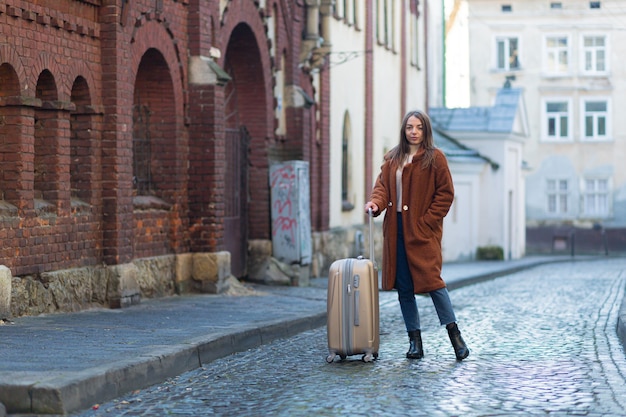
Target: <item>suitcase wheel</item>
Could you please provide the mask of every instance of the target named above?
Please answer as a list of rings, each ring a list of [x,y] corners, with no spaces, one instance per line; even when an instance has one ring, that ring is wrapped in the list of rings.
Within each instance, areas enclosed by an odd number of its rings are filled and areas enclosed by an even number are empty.
[[[365,362],[372,362],[377,356],[377,354],[368,353],[364,355],[363,354],[362,361]]]
[[[326,358],[326,362],[328,363],[332,363],[334,360],[336,356],[336,354],[334,353],[330,353]]]

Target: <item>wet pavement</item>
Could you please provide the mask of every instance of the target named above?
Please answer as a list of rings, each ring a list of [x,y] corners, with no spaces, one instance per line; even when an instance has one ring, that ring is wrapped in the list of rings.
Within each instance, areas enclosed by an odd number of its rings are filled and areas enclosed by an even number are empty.
[[[380,415],[469,416],[549,415],[626,416],[626,359],[616,329],[626,281],[626,258],[570,262],[566,259],[551,259],[549,264],[532,267],[547,260],[446,265],[444,271],[463,336],[472,351],[468,360],[457,362],[444,329],[440,328],[429,297],[418,297],[426,358],[415,362],[404,358],[408,343],[394,292],[381,292],[381,349],[378,361],[367,365],[357,358],[326,364],[325,301],[325,279],[314,279],[310,288],[278,287],[265,288],[265,295],[250,297],[199,296],[150,301],[131,309],[97,311],[91,319],[89,312],[67,315],[66,322],[55,316],[19,319],[14,325],[0,329],[19,329],[9,338],[2,337],[3,353],[10,353],[0,363],[0,394],[7,387],[15,389],[23,381],[32,381],[31,389],[48,387],[49,399],[55,385],[66,405],[80,396],[82,405],[68,411],[77,416],[231,415],[336,416]],[[32,343],[23,350],[46,352],[49,364],[30,365],[15,352],[19,346],[17,334],[25,333]],[[114,396],[98,387],[97,381],[107,383],[134,387]],[[206,340],[222,333],[221,353]],[[169,375],[147,358],[154,357],[169,365]],[[216,316],[208,304],[223,308],[224,316]],[[98,372],[109,372],[109,380],[93,379]],[[66,351],[58,343],[59,334],[67,336]],[[105,337],[87,344],[89,337],[105,332]],[[181,357],[180,351],[184,346],[194,352]],[[67,353],[59,366],[53,359]],[[184,367],[180,358],[185,356],[189,363]],[[238,316],[251,308],[255,313]],[[289,316],[292,326],[283,326]],[[125,372],[110,371],[117,366]],[[138,316],[129,323],[127,316]],[[12,345],[5,351],[7,339]]]

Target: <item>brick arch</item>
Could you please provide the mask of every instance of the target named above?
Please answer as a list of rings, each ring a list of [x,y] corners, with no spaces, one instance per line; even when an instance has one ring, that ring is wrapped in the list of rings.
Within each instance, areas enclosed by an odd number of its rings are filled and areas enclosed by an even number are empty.
[[[149,20],[137,20],[138,24],[134,30],[131,45],[131,73],[130,80],[133,90],[133,119],[132,123],[133,139],[133,160],[134,192],[138,196],[154,196],[175,208],[180,206],[184,200],[185,189],[185,161],[188,157],[188,150],[186,145],[187,135],[183,125],[185,103],[182,65],[174,37],[161,21]],[[140,257],[166,254],[181,243],[182,227],[169,221],[178,215],[172,211],[167,212],[138,210],[133,213],[134,255]]]
[[[56,60],[52,58],[50,54],[42,51],[33,62],[31,68],[31,75],[30,79],[33,83],[32,88],[33,92],[31,93],[34,95],[36,86],[40,76],[46,69],[50,72],[54,80],[57,91],[57,100],[64,101],[70,101],[71,84],[67,86],[67,79],[63,77],[61,69]]]
[[[145,53],[150,49],[155,49],[160,52],[163,56],[169,68],[174,90],[175,107],[178,111],[177,114],[183,114],[184,100],[183,86],[184,80],[181,68],[183,64],[180,60],[180,57],[174,45],[174,41],[163,25],[155,21],[149,21],[140,26],[134,35],[134,40],[131,45],[132,63],[132,72],[131,84],[135,85],[137,73],[142,59]]]
[[[93,73],[84,61],[71,61],[68,66],[68,72],[64,75],[66,75],[68,91],[67,96],[71,98],[72,89],[77,78],[80,77],[84,78],[87,84],[90,95],[91,105],[100,105],[100,102],[94,102],[102,99],[97,88],[93,77]]]
[[[134,93],[138,87],[138,76],[144,57],[151,59],[158,55],[162,60],[171,84],[170,91],[173,96],[167,106],[173,111],[166,111],[163,117],[173,122],[169,127],[175,130],[168,140],[162,131],[158,132],[162,140],[159,144],[155,143],[156,146],[160,146],[163,151],[156,158],[160,161],[164,161],[168,158],[174,158],[177,162],[161,164],[168,166],[170,178],[175,178],[181,169],[180,164],[184,156],[185,149],[181,142],[185,136],[183,128],[184,102],[184,90],[182,80],[181,63],[171,34],[160,21],[150,20],[137,20],[142,24],[135,28],[131,45],[132,62],[131,71],[131,82]],[[169,201],[173,201],[177,192],[173,181],[166,181],[164,175],[159,185],[162,192],[161,197]],[[140,127],[134,125],[133,129]]]
[[[19,80],[15,71],[13,67],[9,63],[0,63],[0,97],[15,96],[20,96]]]
[[[247,25],[253,34],[256,41],[256,46],[260,55],[259,71],[262,71],[262,77],[264,81],[266,95],[265,100],[266,111],[263,136],[267,138],[273,137],[274,116],[273,111],[273,91],[271,87],[273,84],[271,69],[273,67],[266,35],[266,27],[261,18],[260,12],[253,2],[242,0],[232,0],[224,13],[222,21],[221,38],[224,43],[221,45],[222,55],[218,62],[223,67],[225,63],[226,56],[225,52],[227,48],[234,30],[241,24]]]
[[[35,93],[34,88],[27,89],[28,81],[28,75],[20,57],[13,47],[8,44],[0,44],[0,65],[5,63],[11,65],[17,76],[19,85],[20,94],[27,96],[34,96]]]
[[[252,1],[232,0],[224,13],[220,34],[222,55],[218,63],[232,75],[232,80],[225,87],[224,93],[225,99],[224,107],[227,114],[239,114],[239,121],[244,124],[249,134],[248,162],[241,166],[241,170],[247,169],[247,173],[241,172],[249,177],[248,192],[249,200],[248,206],[256,209],[247,211],[248,239],[271,239],[271,225],[269,182],[269,152],[274,140],[274,104],[272,63],[265,25],[259,10]]]
[[[100,118],[90,111],[88,105],[93,107],[95,98],[99,94],[94,94],[93,79],[89,79],[91,74],[81,62],[68,73],[68,79],[73,79],[70,95],[71,100],[76,106],[76,111],[70,114],[69,134],[70,144],[70,181],[70,198],[77,198],[94,206],[99,204],[100,191],[95,187],[100,175],[97,168],[101,166],[101,133],[99,123],[93,123]]]

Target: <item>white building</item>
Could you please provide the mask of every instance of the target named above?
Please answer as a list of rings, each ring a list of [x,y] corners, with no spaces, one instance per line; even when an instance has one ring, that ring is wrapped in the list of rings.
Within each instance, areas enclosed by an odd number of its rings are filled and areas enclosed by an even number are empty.
[[[626,105],[626,68],[620,62],[626,51],[626,3],[618,0],[591,1],[587,0],[552,1],[548,0],[466,0],[468,7],[468,24],[470,52],[470,106],[487,106],[493,103],[497,93],[508,80],[513,86],[522,89],[527,106],[530,134],[524,148],[524,159],[527,165],[526,190],[527,245],[529,252],[569,248],[574,232],[578,233],[575,245],[586,250],[598,250],[600,233],[589,231],[593,225],[606,227],[608,236],[626,226],[626,171],[621,169],[626,153],[626,118],[619,117],[618,110]]]
[[[526,109],[521,90],[509,88],[499,89],[494,106],[462,108],[431,108],[430,112],[435,128],[477,154],[470,161],[466,152],[457,152],[440,139],[437,144],[447,153],[455,187],[455,201],[450,213],[445,220],[443,249],[446,260],[473,260],[478,248],[497,247],[502,249],[502,255],[507,259],[517,259],[525,254],[524,180],[522,171],[523,159],[523,149],[528,133]]]

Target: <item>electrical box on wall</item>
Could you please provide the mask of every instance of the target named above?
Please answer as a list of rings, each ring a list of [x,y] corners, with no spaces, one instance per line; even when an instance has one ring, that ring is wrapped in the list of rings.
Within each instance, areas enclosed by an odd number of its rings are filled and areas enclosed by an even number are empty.
[[[273,257],[286,264],[310,265],[312,256],[310,205],[309,166],[307,161],[294,160],[273,164],[270,168],[272,230],[272,245]]]

